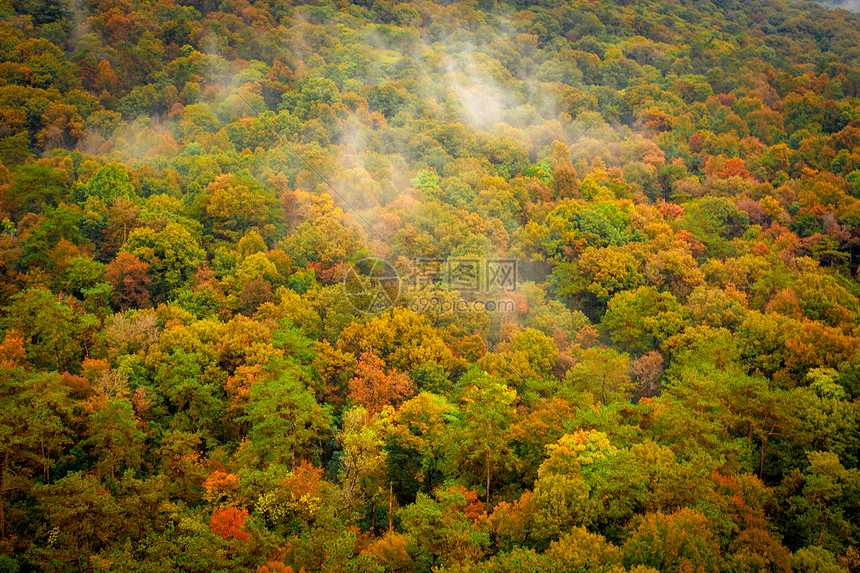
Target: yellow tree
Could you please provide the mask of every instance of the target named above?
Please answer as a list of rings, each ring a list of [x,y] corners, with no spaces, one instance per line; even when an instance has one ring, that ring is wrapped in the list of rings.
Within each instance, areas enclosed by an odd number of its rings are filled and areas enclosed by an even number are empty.
[[[389,407],[378,413],[370,413],[361,406],[357,406],[345,411],[343,418],[343,428],[337,437],[344,454],[341,478],[348,507],[353,510],[357,502],[363,501],[366,495],[379,491],[383,483],[386,460],[384,445],[386,433],[393,410]],[[375,511],[371,509],[371,515],[375,516]]]
[[[274,205],[274,197],[255,180],[249,177],[241,177],[231,173],[219,176],[206,187],[201,198],[204,204],[204,212],[210,219],[213,231],[219,236],[235,241],[242,237],[248,229],[255,226],[261,227],[268,222],[270,207]]]
[[[372,318],[364,324],[354,323],[343,330],[337,344],[338,348],[359,356],[365,352],[369,352],[381,358],[387,366],[401,371],[410,372],[416,367],[427,362],[434,362],[446,368],[452,367],[454,363],[453,354],[440,335],[429,323],[425,316],[407,309],[396,308],[385,314]]]

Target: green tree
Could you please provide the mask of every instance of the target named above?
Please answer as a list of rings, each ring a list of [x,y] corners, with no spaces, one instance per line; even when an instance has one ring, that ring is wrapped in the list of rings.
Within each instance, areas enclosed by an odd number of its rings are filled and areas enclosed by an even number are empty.
[[[571,527],[591,525],[595,522],[597,504],[591,497],[591,487],[584,478],[601,461],[615,454],[616,448],[610,443],[605,433],[592,431],[579,431],[572,434],[565,434],[554,444],[547,445],[547,458],[539,469],[533,495],[535,507],[533,537],[545,542],[559,539]]]
[[[90,415],[90,437],[85,444],[92,448],[98,460],[97,471],[101,478],[110,475],[110,483],[114,484],[116,471],[120,469],[138,470],[141,462],[141,453],[144,435],[138,428],[132,404],[127,398],[114,398],[108,400],[99,410]]]
[[[643,286],[634,290],[620,292],[610,300],[602,323],[610,332],[613,342],[624,344],[627,351],[633,349],[644,353],[652,349],[668,337],[682,329],[685,323],[683,308],[672,294],[659,291],[652,286]]]
[[[72,402],[69,398],[69,388],[62,383],[59,375],[54,373],[28,373],[21,366],[5,360],[1,368],[4,382],[0,387],[0,463],[0,538],[8,540],[7,508],[24,493],[30,490],[35,475],[40,475],[40,482],[49,483],[51,479],[51,469],[61,460],[64,449],[72,442],[71,419]],[[19,338],[7,335],[3,345],[7,350],[10,344],[16,345],[23,357],[23,347]]]
[[[101,550],[107,546],[112,534],[120,529],[122,516],[116,500],[96,477],[79,472],[69,474],[55,483],[36,487],[35,494],[39,508],[45,515],[54,540],[44,548],[37,548],[36,553],[40,562],[46,567],[53,563],[64,563],[81,571],[91,570],[93,557]]]
[[[783,479],[780,489],[787,503],[785,510],[787,521],[787,545],[822,547],[839,554],[856,541],[856,528],[849,526],[850,516],[858,510],[858,493],[860,489],[860,472],[856,468],[846,469],[834,453],[822,451],[807,452],[808,465],[802,472],[797,467]]]
[[[130,180],[128,171],[125,166],[119,163],[111,163],[96,171],[85,184],[78,185],[77,194],[81,202],[90,197],[101,198],[107,205],[117,198],[132,199],[136,196],[134,187]]]
[[[14,296],[10,305],[4,309],[7,316],[1,321],[6,328],[13,328],[24,336],[26,353],[34,366],[62,371],[66,370],[73,371],[79,367],[83,358],[94,344],[94,339],[100,323],[93,315],[83,312],[78,303],[73,299],[61,296],[55,296],[49,291],[43,288],[34,288],[22,292]]]
[[[152,285],[152,291],[157,300],[162,300],[174,289],[182,285],[200,265],[204,259],[204,252],[195,238],[185,227],[177,223],[168,222],[162,230],[156,230],[150,227],[140,227],[131,232],[127,241],[121,248],[150,266],[150,276],[154,278]]]
[[[251,386],[246,416],[241,419],[252,424],[248,436],[250,443],[243,455],[250,456],[254,466],[259,462],[288,464],[294,469],[299,461],[314,459],[317,449],[314,445],[331,431],[331,420],[328,409],[318,403],[304,381],[308,377],[302,367],[290,359],[278,365],[277,372],[269,375]]]
[[[46,208],[58,205],[67,198],[69,185],[68,174],[41,161],[27,162],[15,170],[11,184],[6,192],[9,199],[16,211],[22,214],[43,212]]]
[[[610,348],[591,347],[577,351],[575,356],[576,364],[566,373],[566,379],[573,384],[577,390],[589,392],[602,404],[607,404],[614,401],[627,399],[633,385],[629,375],[630,365],[629,357]]]
[[[708,519],[697,511],[687,508],[682,508],[671,514],[651,513],[644,516],[639,524],[633,531],[623,547],[623,561],[626,566],[644,565],[657,568],[661,571],[678,572],[697,569],[706,572],[718,572],[722,563],[722,555],[710,527]]]
[[[454,416],[454,408],[445,397],[427,392],[422,392],[401,405],[394,417],[387,435],[387,456],[388,472],[400,502],[412,502],[420,489],[429,494],[442,482],[444,463],[443,457],[447,447],[446,438],[450,430],[448,426]]]
[[[481,558],[489,544],[489,532],[479,524],[482,514],[474,492],[469,492],[462,487],[454,487],[446,489],[437,489],[432,497],[419,492],[415,502],[399,512],[404,529],[411,539],[412,553],[423,561],[429,559],[429,567],[435,567],[440,559],[445,563],[457,563],[469,559]]]
[[[463,389],[459,398],[460,414],[457,425],[452,429],[457,437],[452,447],[455,464],[459,466],[473,466],[482,467],[484,478],[486,508],[490,509],[490,491],[492,470],[498,467],[512,468],[516,463],[510,427],[516,418],[515,406],[518,400],[516,391],[473,366],[460,380],[460,384]],[[467,475],[467,479],[474,484],[474,474]]]
[[[843,573],[847,570],[838,561],[834,554],[822,547],[816,546],[809,546],[798,550],[792,557],[791,562],[792,570],[801,573]]]
[[[559,351],[554,340],[542,332],[532,328],[526,328],[510,334],[509,339],[496,345],[496,352],[487,354],[480,358],[477,363],[481,368],[501,378],[509,385],[516,389],[524,401],[531,402],[537,393],[545,393],[552,383],[558,363]]]

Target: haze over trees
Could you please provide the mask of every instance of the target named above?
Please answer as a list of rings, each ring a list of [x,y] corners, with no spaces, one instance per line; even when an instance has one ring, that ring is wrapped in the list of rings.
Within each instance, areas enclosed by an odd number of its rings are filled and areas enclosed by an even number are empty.
[[[624,572],[860,571],[860,21],[849,11],[784,0],[719,1],[449,2],[234,0],[11,0],[0,4],[0,571],[99,571]],[[342,283],[349,270],[374,276],[366,258],[380,257],[405,281],[391,304],[368,306]],[[489,292],[471,293],[468,261],[518,262],[515,286],[498,273]],[[415,277],[417,263],[459,264],[460,274]]]

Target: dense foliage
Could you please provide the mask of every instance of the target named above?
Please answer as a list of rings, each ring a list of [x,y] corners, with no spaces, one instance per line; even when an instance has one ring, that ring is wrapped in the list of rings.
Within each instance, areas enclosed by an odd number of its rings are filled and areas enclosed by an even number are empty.
[[[713,572],[860,571],[860,19],[843,10],[781,0],[458,1],[447,2],[236,0],[0,0],[0,571],[516,571]],[[419,259],[517,260],[520,279],[504,312],[480,310],[473,295],[447,282],[424,285],[429,312],[405,289],[392,308],[362,313],[340,281],[353,264],[371,255],[385,259],[405,278]]]

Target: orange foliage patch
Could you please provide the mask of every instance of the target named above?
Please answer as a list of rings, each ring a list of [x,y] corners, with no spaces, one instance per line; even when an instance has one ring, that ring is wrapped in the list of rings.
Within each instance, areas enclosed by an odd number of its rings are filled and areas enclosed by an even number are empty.
[[[214,512],[210,521],[210,531],[224,539],[229,539],[246,540],[251,537],[241,529],[248,514],[247,510],[233,507],[229,507]]]
[[[412,382],[405,373],[399,373],[393,370],[385,371],[385,364],[381,358],[369,353],[363,353],[360,358],[357,369],[356,375],[349,383],[350,396],[358,403],[365,407],[371,413],[379,412],[384,405],[396,405],[412,394]]]

